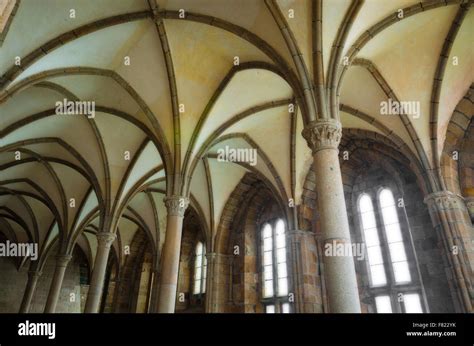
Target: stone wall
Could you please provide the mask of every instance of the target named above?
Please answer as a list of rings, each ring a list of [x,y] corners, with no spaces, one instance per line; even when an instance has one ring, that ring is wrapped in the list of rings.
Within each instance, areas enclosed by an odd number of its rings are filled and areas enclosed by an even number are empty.
[[[392,191],[396,200],[402,197],[406,212],[406,217],[403,208],[397,208],[400,223],[405,243],[405,247],[410,264],[410,271],[414,280],[418,281],[418,274],[414,257],[416,253],[419,262],[421,275],[425,290],[430,311],[439,313],[454,312],[454,305],[449,285],[450,279],[438,235],[434,228],[430,218],[427,205],[423,201],[424,197],[415,177],[409,170],[400,168],[394,160],[380,157],[379,160],[368,160],[366,165],[344,165],[346,202],[351,232],[351,239],[353,243],[362,243],[362,232],[357,212],[356,202],[359,195],[364,192],[373,191],[379,187],[389,187]],[[362,311],[371,312],[375,311],[374,301],[369,288],[369,280],[367,267],[365,261],[355,261]],[[410,240],[410,232],[413,238],[414,250]],[[419,281],[416,285],[420,285]]]
[[[18,272],[12,258],[4,257],[0,257],[0,271],[1,275],[0,284],[0,313],[18,313],[27,283],[28,272],[28,268],[23,268]],[[56,312],[73,312],[77,313],[81,312],[80,262],[83,258],[75,252],[66,270],[62,287],[56,310]],[[35,313],[42,313],[44,309],[55,268],[55,260],[54,256],[50,256],[46,261],[41,276],[38,281],[31,305],[30,312]]]

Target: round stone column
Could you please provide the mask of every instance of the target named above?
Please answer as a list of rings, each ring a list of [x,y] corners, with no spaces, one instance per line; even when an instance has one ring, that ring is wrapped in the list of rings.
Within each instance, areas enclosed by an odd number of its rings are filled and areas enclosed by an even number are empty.
[[[149,311],[147,312],[153,313],[157,312],[158,299],[159,289],[160,289],[159,284],[160,283],[159,279],[160,279],[159,275],[160,271],[159,264],[159,256],[155,254],[153,258],[152,277],[151,295],[150,298]]]
[[[457,298],[460,305],[459,312],[473,312],[474,300],[473,274],[474,272],[474,230],[464,198],[449,191],[438,191],[426,196],[424,201],[427,205],[434,228],[438,232],[446,257],[453,280],[451,280],[453,292],[452,296]]]
[[[37,282],[42,273],[41,271],[33,270],[32,270],[28,272],[28,280],[27,285],[25,290],[20,308],[20,313],[28,313],[30,309],[32,299],[36,288]]]
[[[56,308],[57,303],[59,298],[60,291],[64,277],[65,271],[69,262],[73,256],[69,255],[61,255],[56,255],[56,265],[54,275],[51,284],[47,300],[44,311],[46,313],[54,313]]]
[[[174,313],[175,307],[179,265],[182,230],[182,225],[185,211],[189,204],[188,198],[177,196],[171,196],[164,199],[165,204],[167,208],[167,225],[165,239],[162,252],[162,264],[158,300],[158,312],[163,313]]]
[[[85,313],[96,313],[99,311],[100,303],[102,295],[107,264],[111,246],[116,237],[116,233],[106,232],[99,232],[97,235],[98,244],[97,249],[97,253],[95,259],[91,282],[88,293],[85,308]]]
[[[341,139],[342,131],[340,122],[332,119],[309,122],[302,133],[313,153],[313,164],[317,179],[316,186],[321,227],[323,236],[323,248],[328,244],[332,246],[342,244],[350,245],[350,235],[340,167],[337,149]],[[323,258],[328,299],[330,312],[337,313],[361,313],[353,256],[326,256],[323,250]]]

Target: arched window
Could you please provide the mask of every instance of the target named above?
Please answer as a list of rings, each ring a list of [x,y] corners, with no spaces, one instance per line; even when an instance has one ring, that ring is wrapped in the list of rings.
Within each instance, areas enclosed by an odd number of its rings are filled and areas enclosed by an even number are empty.
[[[278,312],[285,313],[290,313],[290,305],[288,301],[288,281],[285,224],[282,219],[278,219],[274,222],[264,224],[260,234],[261,242],[262,285],[262,298],[266,313],[274,313]]]
[[[379,194],[379,198],[383,222],[389,250],[395,283],[407,283],[411,281],[411,277],[404,244],[402,236],[395,203],[392,192],[388,189],[382,189]]]
[[[207,268],[206,249],[203,243],[199,241],[196,246],[195,251],[194,274],[194,283],[193,294],[197,295],[205,293],[206,287]]]
[[[373,206],[370,198],[367,194],[363,194],[359,201],[359,205],[360,213],[365,240],[370,271],[371,286],[379,286],[384,285],[387,283],[382,254]]]
[[[380,313],[403,312],[423,312],[420,294],[420,285],[413,280],[406,249],[406,241],[402,233],[402,229],[398,214],[398,208],[405,208],[402,201],[398,207],[391,190],[383,187],[376,195],[375,201],[368,193],[363,193],[358,200],[358,209],[367,252],[367,258],[369,271],[370,290],[374,297],[376,311]]]

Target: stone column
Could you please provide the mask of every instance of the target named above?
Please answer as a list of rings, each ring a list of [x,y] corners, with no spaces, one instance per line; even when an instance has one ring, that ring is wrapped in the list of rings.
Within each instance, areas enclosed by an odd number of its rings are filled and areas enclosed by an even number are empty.
[[[220,313],[225,312],[225,304],[229,299],[228,294],[230,282],[229,279],[229,266],[232,256],[224,254],[212,252],[206,254],[207,262],[206,296],[205,309],[205,313]]]
[[[159,283],[159,260],[155,257],[153,261],[152,276],[152,281],[151,292],[149,313],[153,313],[157,312],[157,308],[159,291],[160,288]]]
[[[458,298],[461,312],[473,312],[474,300],[473,278],[474,264],[474,231],[465,202],[463,198],[449,191],[440,191],[428,195],[424,200],[428,207],[432,222],[440,237],[448,263],[450,276],[453,280],[449,280],[453,285],[453,296]]]
[[[163,258],[162,262],[159,293],[158,300],[158,312],[163,313],[174,313],[175,307],[179,265],[182,230],[182,225],[185,211],[189,203],[188,198],[177,196],[171,196],[164,199],[165,204],[167,208],[167,228],[162,253]]]
[[[289,254],[291,268],[292,288],[292,293],[294,294],[293,311],[296,313],[300,313],[304,312],[303,302],[304,298],[304,281],[303,266],[301,252],[301,245],[302,231],[298,230],[290,230],[287,234]]]
[[[25,290],[20,308],[20,313],[28,313],[30,309],[32,299],[34,295],[37,283],[38,280],[42,273],[41,271],[36,270],[32,270],[28,272],[28,280],[27,285]]]
[[[316,189],[320,212],[320,223],[322,231],[323,249],[326,244],[350,244],[350,234],[338,154],[338,147],[342,134],[341,122],[331,119],[314,121],[308,123],[302,133],[313,153],[313,163],[317,178]],[[326,283],[330,312],[337,313],[361,313],[353,256],[327,256],[323,253]]]
[[[112,311],[113,313],[117,313],[120,312],[119,309],[119,297],[121,289],[121,274],[120,271],[115,280],[115,284],[113,296],[112,307]]]
[[[100,303],[103,291],[106,269],[111,246],[116,237],[116,233],[106,232],[99,232],[97,235],[98,244],[91,281],[86,302],[85,311],[87,313],[96,313],[99,311]]]
[[[72,257],[71,255],[62,255],[56,255],[56,265],[54,275],[51,284],[47,300],[44,311],[46,313],[54,313],[56,308],[57,303],[59,298],[60,291],[64,277],[65,271],[68,264]]]
[[[317,258],[319,257],[315,237],[315,233],[309,231],[299,230],[291,230],[287,232],[289,257],[291,260],[289,269],[291,272],[292,289],[290,293],[294,295],[293,307],[292,308],[294,313],[319,313],[323,312],[320,274],[318,268]]]

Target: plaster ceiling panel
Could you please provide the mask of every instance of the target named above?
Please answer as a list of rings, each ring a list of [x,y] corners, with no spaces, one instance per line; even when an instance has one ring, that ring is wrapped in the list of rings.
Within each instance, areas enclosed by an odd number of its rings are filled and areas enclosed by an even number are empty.
[[[81,201],[82,204],[75,224],[75,228],[77,228],[94,208],[98,207],[98,202],[97,197],[94,191],[92,190],[91,190],[86,197],[85,201]]]
[[[30,242],[33,240],[29,239],[27,232],[23,229],[25,228],[22,227],[17,223],[9,219],[5,219],[5,220],[12,228],[17,238],[18,243],[23,243]]]
[[[164,179],[157,182],[156,182],[151,185],[150,186],[157,190],[164,195],[166,190],[166,182]],[[163,171],[159,172],[162,173]]]
[[[154,206],[152,204],[149,197],[146,193],[141,192],[136,194],[133,198],[128,205],[138,214],[145,223],[151,233],[152,237],[156,240],[157,235],[156,234],[157,230],[157,226],[155,220]]]
[[[457,35],[448,58],[445,73],[443,79],[440,96],[440,102],[438,112],[438,153],[441,155],[446,135],[446,131],[453,112],[459,102],[469,90],[470,84],[474,82],[474,46],[471,39],[474,35],[474,12],[471,8],[466,15]],[[458,64],[454,65],[455,59],[456,56]]]
[[[209,167],[211,175],[212,183],[214,206],[214,222],[216,226],[219,224],[224,207],[234,189],[243,177],[247,170],[243,167],[234,163],[219,162],[214,159],[209,159]]]
[[[234,76],[213,106],[197,140],[195,150],[199,148],[210,135],[222,124],[238,114],[252,107],[258,106],[271,101],[290,99],[292,96],[292,91],[288,84],[279,76],[269,71],[258,69],[251,69],[239,72]]]
[[[5,188],[18,191],[19,192],[21,192],[33,194],[39,197],[43,198],[43,196],[33,187],[29,184],[25,182],[19,182],[15,183],[11,183],[0,185],[0,191],[3,187]],[[0,205],[3,205],[3,203],[0,199]],[[10,194],[9,196],[5,196],[9,198],[10,198]]]
[[[373,61],[394,91],[400,101],[419,103],[420,117],[416,119],[412,116],[408,116],[430,161],[431,157],[431,150],[429,128],[431,90],[438,59],[444,40],[457,10],[457,6],[449,6],[428,11],[405,19],[395,24],[373,39],[361,50],[360,55]]]
[[[114,68],[117,73],[128,82],[133,89],[137,92],[154,114],[164,132],[170,146],[173,142],[173,129],[172,116],[171,95],[169,89],[168,76],[162,48],[157,30],[155,25],[149,25],[144,33],[139,37],[137,37],[135,41],[123,55],[130,57],[130,65],[125,65],[121,60]],[[140,119],[146,117],[142,114],[134,114]],[[149,124],[149,120],[143,120],[144,123]]]
[[[139,111],[139,108],[137,104],[129,94],[114,80],[108,77],[96,75],[69,75],[50,79],[48,81],[56,83],[67,89],[75,95],[80,101],[94,101],[96,106],[104,106],[120,110],[128,114],[133,115]],[[61,100],[65,97],[62,97],[58,100]]]
[[[39,1],[25,0],[20,3],[18,11],[13,20],[7,36],[2,46],[2,53],[0,56],[0,74],[2,74],[13,62],[15,56],[24,56],[48,41],[61,34],[97,20],[115,15],[144,10],[148,8],[146,1],[140,0],[110,0],[92,1],[62,0],[45,0]],[[70,18],[70,9],[76,9],[75,18]],[[21,40],[15,34],[21,35]]]
[[[190,185],[190,190],[191,194],[193,194],[197,201],[204,214],[205,219],[207,224],[210,230],[210,216],[211,214],[210,209],[210,205],[207,180],[204,166],[202,158],[197,165],[193,173],[192,178]]]
[[[56,221],[52,228],[47,237],[47,239],[43,248],[44,249],[46,249],[54,240],[59,234],[59,230],[57,222]]]
[[[343,53],[347,53],[349,49],[364,32],[377,23],[381,21],[386,17],[393,14],[399,10],[420,2],[419,0],[392,0],[388,1],[374,0],[366,0],[362,6],[354,22],[348,35],[344,46]]]
[[[147,29],[152,24],[146,20],[141,20],[105,28],[99,31],[88,34],[57,48],[41,58],[19,75],[12,84],[40,72],[58,68],[77,67],[92,67],[106,69],[111,69],[115,66],[123,61],[125,54],[135,43],[138,38],[142,36]]]
[[[11,198],[15,198],[11,195],[9,194],[7,195],[0,195],[0,206],[5,206]],[[7,186],[9,187],[11,186],[9,185]],[[4,185],[6,186],[8,185]]]
[[[406,129],[399,116],[400,115],[381,114],[382,106],[382,102],[387,102],[387,96],[367,69],[361,66],[352,66],[347,72],[342,83],[340,100],[341,104],[354,108],[372,117],[377,121],[384,125],[396,134],[415,152],[415,147]],[[345,117],[346,123],[342,126],[356,128],[350,119],[355,120],[355,116],[350,118]],[[358,124],[362,124],[359,120]]]
[[[2,129],[21,120],[37,113],[51,109],[55,110],[55,104],[61,97],[61,95],[55,91],[43,88],[32,87],[20,91],[12,97],[6,99],[6,101],[0,104],[1,125]]]
[[[24,196],[24,198],[30,206],[34,213],[37,224],[38,225],[39,241],[40,247],[44,241],[52,221],[53,221],[53,217],[48,207],[41,202],[34,198],[28,196]]]
[[[35,138],[59,138],[75,149],[89,164],[94,170],[100,182],[103,182],[102,160],[99,154],[99,148],[95,136],[87,119],[81,115],[52,115],[24,126],[4,137],[2,144],[8,145],[8,144]],[[96,113],[96,121],[100,119],[102,113]]]
[[[144,139],[144,135],[142,131],[129,123],[118,118],[104,113],[98,113],[95,118],[105,146],[107,155],[108,163],[110,170],[111,198],[115,198],[125,173],[137,152]],[[127,151],[130,157],[128,159]]]
[[[0,152],[0,166],[11,163],[14,159],[15,161],[15,151],[17,150],[12,149],[12,150]]]
[[[312,52],[312,39],[311,35],[312,31],[312,0],[277,0],[278,5],[288,25],[291,30],[296,41],[296,43],[302,55],[310,76],[313,76]]]
[[[280,177],[286,190],[287,196],[291,195],[291,171],[290,144],[291,120],[287,105],[266,110],[255,114],[240,121],[225,131],[224,135],[232,132],[245,133],[249,135],[263,151],[275,168],[279,177]]]
[[[308,172],[313,161],[312,153],[301,133],[302,133],[304,126],[300,107],[298,108],[296,128],[295,147],[295,197],[295,205],[300,205],[302,201],[302,194],[305,180]]]
[[[89,221],[89,225],[92,225],[96,227],[97,228],[99,228],[100,221],[100,217],[97,215],[90,223]]]
[[[59,192],[48,170],[44,166],[43,164],[36,162],[30,162],[11,167],[3,171],[2,176],[2,180],[9,180],[13,179],[26,178],[30,180],[39,186],[52,200],[55,204],[61,216],[62,216],[61,200]]]
[[[276,23],[267,7],[263,1],[235,0],[231,1],[199,0],[158,0],[159,8],[164,10],[177,11],[183,8],[186,12],[205,15],[217,18],[239,26],[248,30],[255,34],[267,42],[291,65],[293,65],[292,59],[285,42]]]
[[[23,146],[23,148],[30,150],[43,157],[47,157],[58,158],[69,162],[80,167],[84,168],[77,158],[74,156],[67,150],[62,146],[57,143],[51,142],[49,143],[45,143],[31,144]]]
[[[121,260],[122,258],[122,265],[126,261],[129,255],[128,253],[124,251],[127,246],[130,250],[132,244],[133,238],[138,230],[138,226],[133,222],[126,218],[122,217],[118,226],[119,231],[122,249],[119,250],[122,252]]]
[[[362,119],[355,116],[351,114],[341,111],[340,114],[340,120],[344,129],[360,129],[378,133],[378,134],[385,135],[383,132],[376,127],[370,124]]]
[[[67,205],[68,217],[68,231],[70,232],[73,225],[74,219],[79,211],[80,210],[80,206],[91,184],[79,173],[73,169],[65,165],[60,164],[56,163],[49,163],[54,170],[60,181],[65,194],[66,201]],[[75,202],[74,203],[75,207],[71,207],[71,198],[74,198]]]
[[[148,178],[144,181],[143,185],[146,185],[151,184],[148,186],[153,186],[154,188],[156,184],[157,185],[156,181],[159,180],[164,182],[164,186],[163,184],[164,189],[162,190],[166,191],[166,183],[163,179],[165,176],[165,171],[164,169],[154,174]]]
[[[323,33],[322,37],[323,41],[323,60],[325,71],[325,75],[327,79],[328,73],[329,61],[338,31],[341,26],[343,20],[346,12],[350,6],[351,1],[347,0],[333,0],[331,1],[322,1],[323,9],[323,24],[322,22]]]
[[[97,248],[98,244],[96,235],[88,232],[83,232],[89,243],[89,247],[90,247],[92,263],[95,263],[95,259],[97,251]]]
[[[14,213],[22,218],[22,220],[27,226],[31,233],[33,237],[35,237],[34,226],[33,228],[34,223],[35,215],[31,215],[28,211],[29,207],[28,203],[23,198],[23,196],[14,196],[14,198],[9,199],[7,204],[4,206],[10,209]]]
[[[221,141],[216,144],[210,148],[208,152],[213,155],[218,155],[220,150],[225,150],[223,151],[225,154],[226,147],[238,149],[253,149],[253,148],[248,141],[241,137],[233,137]],[[260,173],[278,190],[277,184],[274,176],[270,170],[267,164],[261,155],[262,152],[257,152],[258,155],[256,160],[257,164],[252,167]]]
[[[126,182],[124,189],[120,197],[120,201],[124,200],[123,199],[133,186],[143,177],[148,174],[151,170],[156,168],[162,165],[162,161],[158,151],[153,143],[149,141],[145,148],[139,155],[140,155],[138,159],[134,165]]]
[[[217,28],[207,25],[185,21],[175,20],[166,20],[165,24],[173,60],[179,104],[184,105],[184,112],[180,114],[182,159],[184,159],[188,144],[199,119],[207,104],[221,82],[234,65],[234,57],[239,56],[240,64],[251,61],[261,61],[272,62],[255,47],[241,38]],[[238,91],[239,98],[232,94],[235,103],[240,102],[245,103],[242,98],[249,92],[242,92],[242,85]]]

